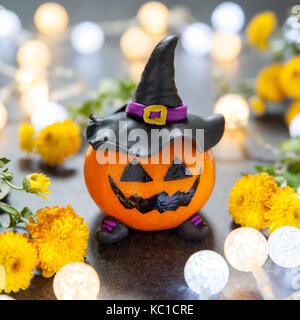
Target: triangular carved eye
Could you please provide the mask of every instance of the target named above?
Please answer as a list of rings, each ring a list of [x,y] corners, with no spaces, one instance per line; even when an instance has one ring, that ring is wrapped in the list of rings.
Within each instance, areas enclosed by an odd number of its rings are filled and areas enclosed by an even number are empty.
[[[168,170],[166,175],[164,179],[164,181],[168,181],[177,180],[188,178],[192,176],[191,172],[190,171],[184,163],[182,162],[177,158],[176,158]]]
[[[128,164],[125,168],[121,177],[120,181],[127,182],[148,182],[153,181],[152,179],[141,165],[141,164],[136,161],[132,161],[132,162]]]

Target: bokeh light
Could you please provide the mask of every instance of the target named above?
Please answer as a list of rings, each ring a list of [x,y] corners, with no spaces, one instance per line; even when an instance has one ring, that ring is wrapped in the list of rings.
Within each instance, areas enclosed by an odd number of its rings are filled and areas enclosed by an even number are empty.
[[[0,6],[0,37],[12,37],[19,33],[21,29],[21,22],[19,18],[13,11],[5,9],[5,8]]]
[[[17,53],[17,61],[20,67],[28,67],[41,68],[41,69],[50,67],[49,66],[51,61],[51,54],[50,50],[47,45],[43,42],[39,40],[30,40],[26,42],[19,48],[19,49]]]
[[[32,114],[31,118],[31,122],[37,132],[50,125],[58,122],[62,122],[66,120],[68,118],[68,114],[63,106],[55,102],[50,101],[50,102],[43,103],[43,102],[37,106]]]
[[[218,61],[225,62],[233,60],[237,58],[240,52],[242,47],[242,43],[240,38],[238,34],[225,33],[219,32],[215,32],[213,37],[211,54],[214,59]]]
[[[71,33],[71,42],[74,49],[80,54],[84,55],[88,55],[93,54],[100,50],[103,45],[104,41],[104,33],[102,29],[96,23],[88,21],[84,21],[76,25],[73,29]]]
[[[147,60],[152,51],[154,45],[151,36],[142,29],[138,27],[132,27],[125,32],[122,36],[120,42],[120,47],[123,54],[128,60],[137,61],[142,61]]]
[[[297,114],[292,120],[289,126],[290,137],[291,136],[293,138],[300,137],[300,114]]]
[[[0,103],[0,131],[2,131],[5,126],[6,126],[8,118],[8,115],[7,110],[5,106],[1,101]]]
[[[0,300],[15,300],[15,299],[8,295],[4,295],[0,294]]]
[[[67,27],[69,19],[67,12],[63,6],[57,3],[52,2],[48,2],[39,6],[35,13],[34,18],[34,22],[38,31],[43,34],[50,36],[54,36],[64,32]]]
[[[219,30],[223,32],[237,33],[241,31],[244,25],[245,21],[245,15],[243,9],[237,4],[233,2],[225,2],[218,5],[214,10],[211,17],[212,24],[214,29]]]
[[[270,257],[274,263],[282,267],[288,268],[292,268],[300,266],[300,231],[297,227],[285,226],[279,228],[272,232],[268,240],[268,249]]]
[[[90,265],[83,263],[77,263],[68,264],[61,268],[55,275],[53,283],[53,287],[55,295],[58,300],[96,300],[99,294],[100,290],[100,281],[97,273]]]
[[[207,296],[213,295],[218,293],[223,290],[227,283],[229,278],[229,270],[226,262],[222,256],[217,253],[213,251],[208,250],[204,250],[192,254],[186,263],[184,270],[184,274],[185,280],[188,286],[194,291],[200,295]]]
[[[160,34],[166,32],[168,27],[169,17],[169,12],[167,7],[163,3],[154,1],[150,1],[142,5],[138,11],[137,18],[141,26],[148,32],[152,34]]]
[[[230,233],[227,237],[224,244],[224,252],[227,259],[230,264],[236,269],[240,271],[247,272],[253,271],[253,268],[257,267],[261,267],[265,262],[268,256],[267,241],[262,233],[252,228],[237,228]]]
[[[218,113],[223,114],[225,118],[225,123],[226,129],[234,129],[242,127],[247,125],[250,113],[249,107],[247,101],[241,96],[233,93],[229,93],[224,95],[218,99],[215,105],[214,113]]]
[[[207,25],[203,23],[198,22],[189,25],[183,29],[181,41],[183,47],[185,51],[194,56],[202,56],[207,54],[210,52],[212,45],[212,29]]]
[[[26,115],[31,116],[34,112],[37,109],[41,106],[43,106],[47,104],[49,100],[49,90],[48,83],[45,81],[41,81],[33,84],[27,88],[27,89],[20,93],[19,102],[21,106],[22,109]]]

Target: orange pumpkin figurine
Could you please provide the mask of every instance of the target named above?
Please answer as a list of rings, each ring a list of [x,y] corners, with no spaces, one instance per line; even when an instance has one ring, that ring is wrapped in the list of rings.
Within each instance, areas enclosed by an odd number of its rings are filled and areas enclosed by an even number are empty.
[[[205,204],[212,192],[215,180],[215,162],[211,148],[219,142],[224,132],[224,116],[216,115],[205,118],[187,113],[187,107],[182,101],[178,94],[174,79],[174,53],[178,40],[177,36],[168,36],[156,46],[149,59],[133,97],[133,101],[108,117],[100,118],[91,115],[87,131],[87,138],[90,145],[86,155],[84,170],[86,184],[91,196],[106,215],[96,235],[99,241],[104,244],[110,244],[118,241],[127,236],[130,228],[146,231],[176,228],[181,236],[190,240],[202,240],[208,234],[208,226],[198,213]]]

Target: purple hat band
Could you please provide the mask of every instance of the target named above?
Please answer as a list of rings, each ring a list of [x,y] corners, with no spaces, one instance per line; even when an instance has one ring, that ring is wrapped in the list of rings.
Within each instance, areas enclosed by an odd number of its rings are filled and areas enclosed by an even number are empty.
[[[163,125],[167,122],[174,122],[182,120],[186,118],[187,116],[188,109],[187,105],[182,105],[176,108],[169,108],[165,106],[161,105],[155,105],[147,106],[133,102],[132,102],[127,105],[126,109],[126,113],[138,116],[144,119],[146,123],[161,125]]]

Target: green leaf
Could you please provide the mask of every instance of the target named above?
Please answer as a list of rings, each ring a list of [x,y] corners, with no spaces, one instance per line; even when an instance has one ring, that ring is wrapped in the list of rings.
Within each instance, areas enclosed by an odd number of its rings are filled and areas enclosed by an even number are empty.
[[[11,188],[4,182],[0,182],[0,200],[4,199],[9,193],[11,190]]]
[[[262,166],[257,165],[256,167],[255,165],[255,168],[257,172],[257,173],[261,173],[265,172],[265,168]]]
[[[27,221],[30,218],[35,218],[36,216],[28,207],[24,207],[20,213],[20,216],[26,219]]]
[[[7,204],[1,201],[0,202],[0,210],[1,210],[9,214],[9,215],[13,215],[17,217],[20,215],[18,211],[14,207],[10,206]]]
[[[0,158],[0,168],[4,167],[6,164],[10,162],[10,160],[4,157],[2,158]]]

